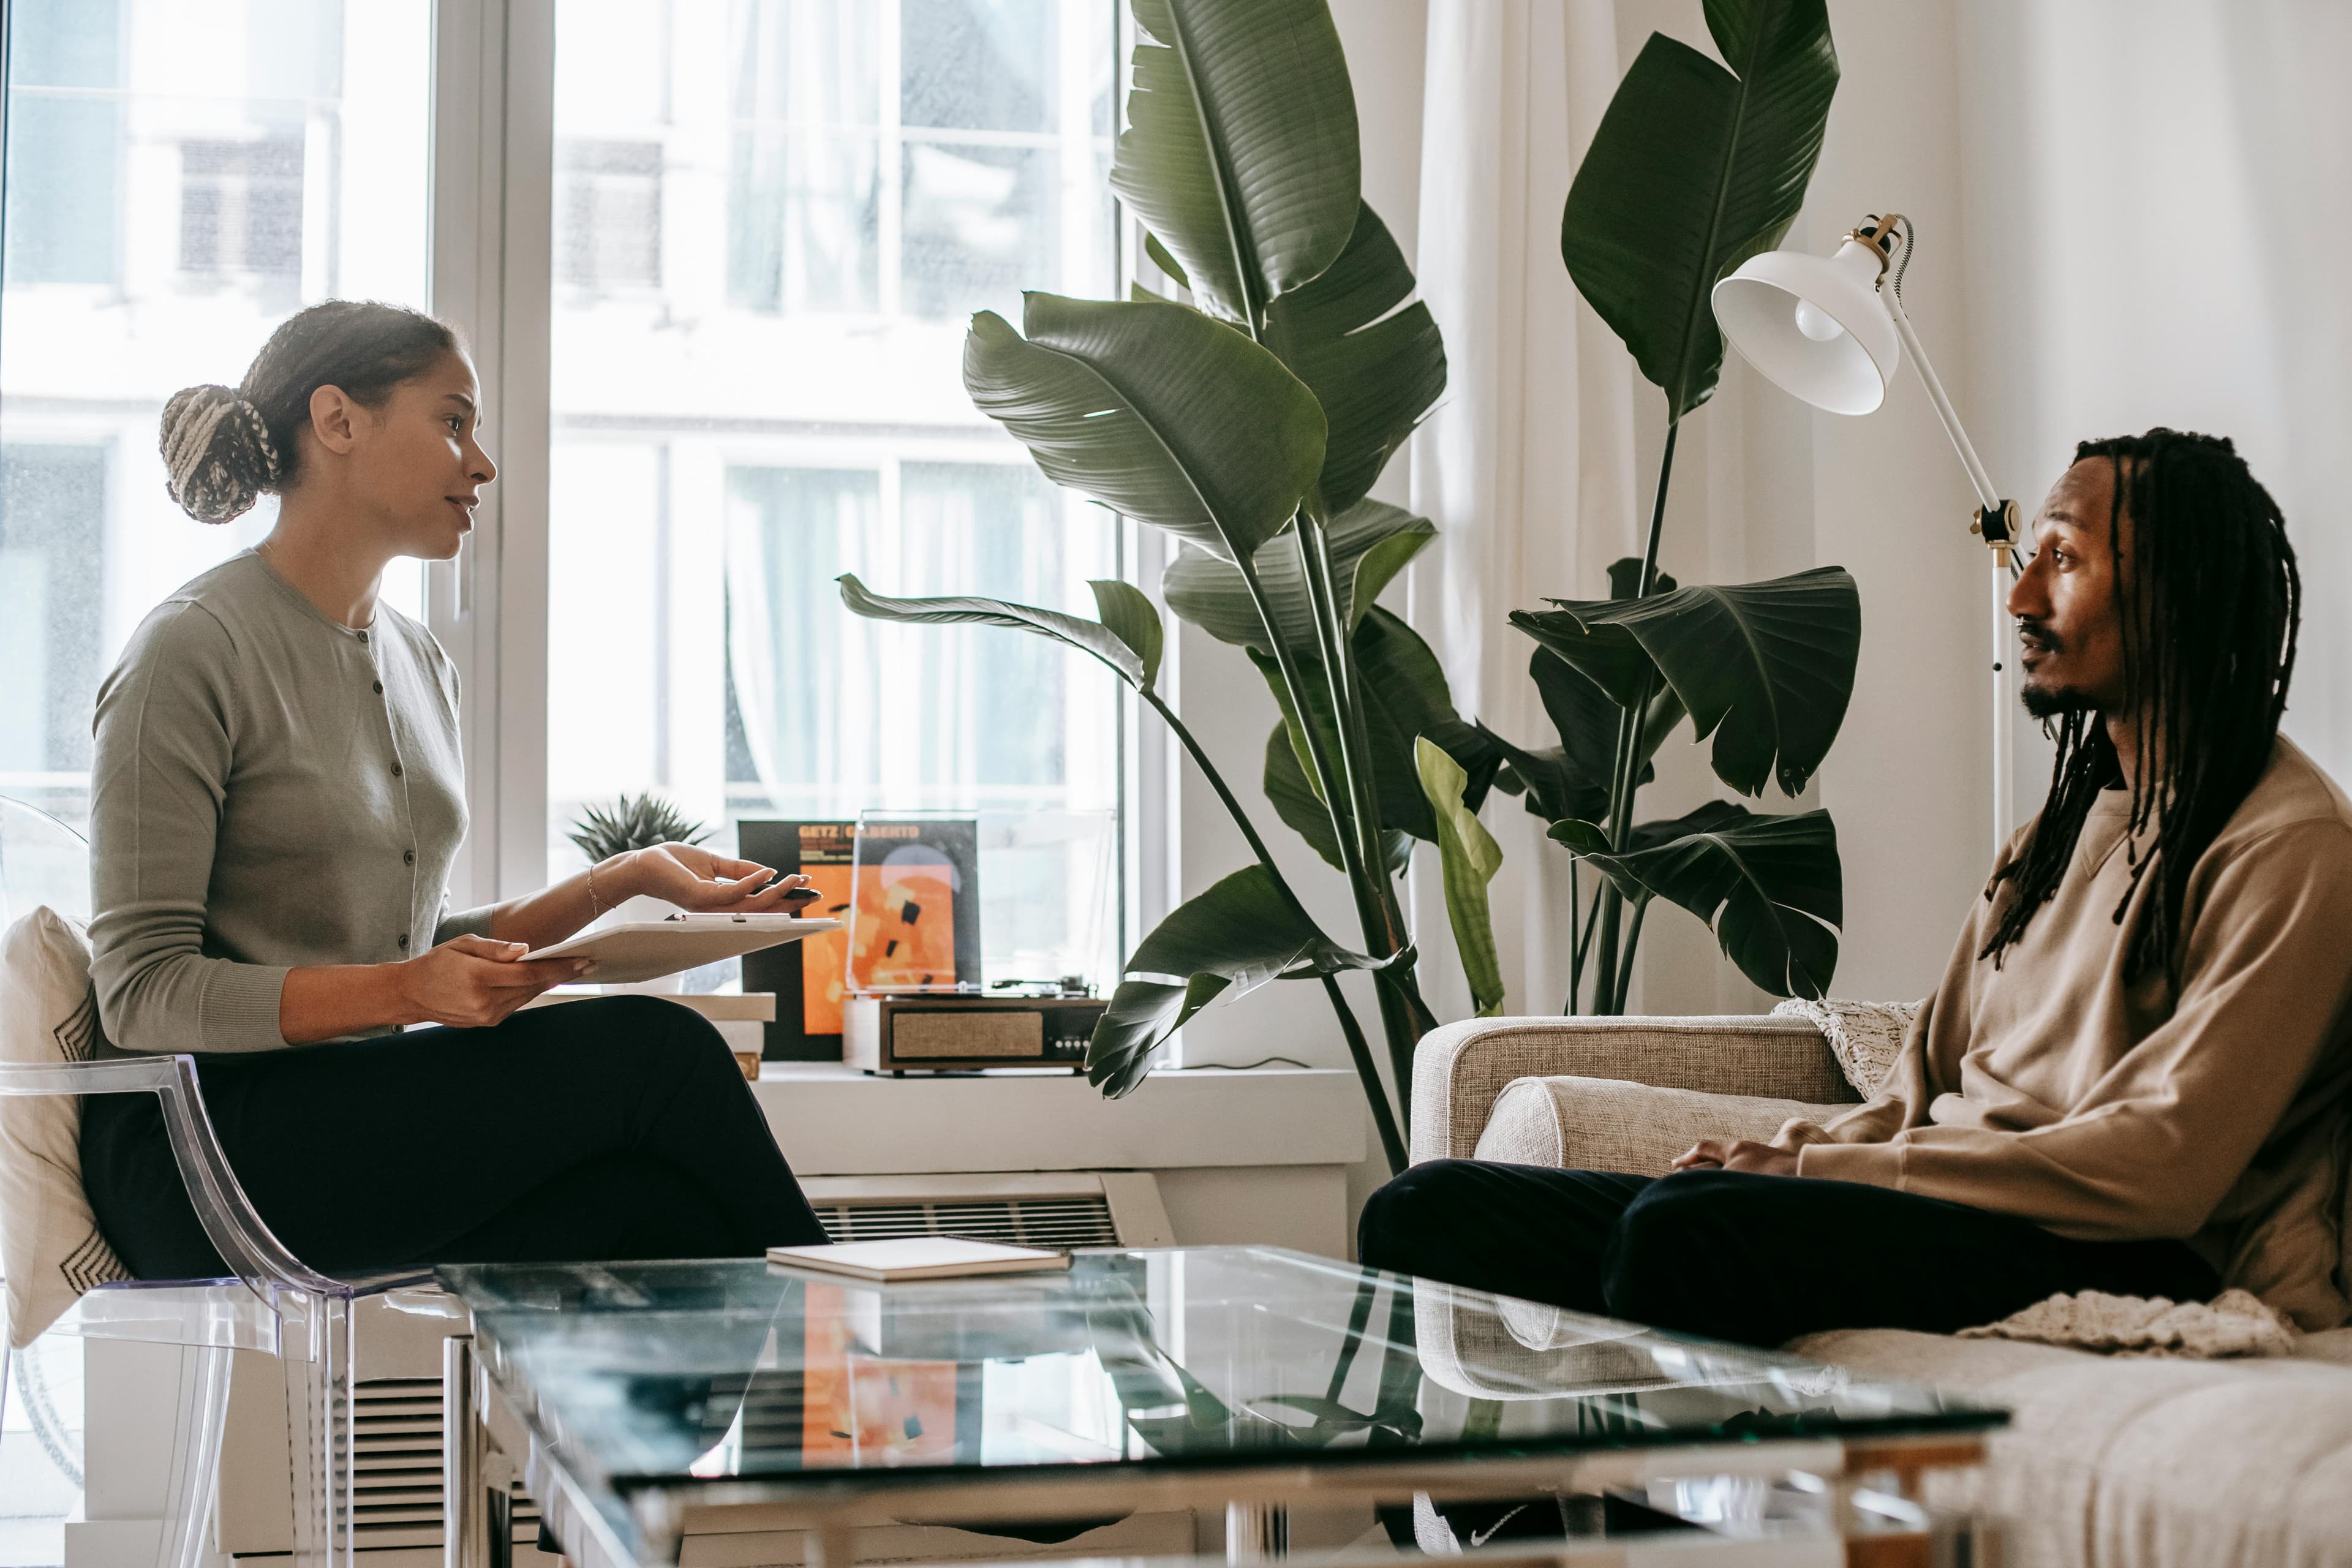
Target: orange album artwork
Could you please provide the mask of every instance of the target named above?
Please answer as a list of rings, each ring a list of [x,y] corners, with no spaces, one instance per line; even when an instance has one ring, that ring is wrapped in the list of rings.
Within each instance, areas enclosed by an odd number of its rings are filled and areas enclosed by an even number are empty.
[[[958,873],[944,857],[924,846],[909,846],[893,851],[877,865],[862,866],[849,972],[859,990],[887,990],[953,985],[957,980],[955,930],[952,911]]]
[[[806,937],[802,942],[803,1031],[806,1036],[837,1036],[843,1033],[848,952],[852,864],[822,864],[804,859],[802,872],[820,894],[811,911],[843,921],[843,929]]]
[[[881,1467],[951,1460],[955,1443],[959,1368],[956,1363],[885,1358],[858,1342],[851,1323],[852,1288],[811,1283],[806,1289],[802,1460],[804,1468]]]

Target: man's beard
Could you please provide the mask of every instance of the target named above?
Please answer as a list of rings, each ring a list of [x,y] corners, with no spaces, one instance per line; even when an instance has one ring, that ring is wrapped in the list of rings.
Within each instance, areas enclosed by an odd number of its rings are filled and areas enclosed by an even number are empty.
[[[2021,690],[2021,702],[2031,717],[2044,721],[2074,714],[2095,711],[2097,706],[2077,688],[2062,685],[2037,685],[2030,675]],[[2042,622],[2034,617],[2019,616],[2016,623],[2022,643],[2047,655],[2063,652],[2064,643]]]
[[[2030,681],[2021,690],[2021,702],[2030,716],[2042,721],[2078,713],[2097,712],[2097,704],[2077,688],[2067,686],[2038,686]]]

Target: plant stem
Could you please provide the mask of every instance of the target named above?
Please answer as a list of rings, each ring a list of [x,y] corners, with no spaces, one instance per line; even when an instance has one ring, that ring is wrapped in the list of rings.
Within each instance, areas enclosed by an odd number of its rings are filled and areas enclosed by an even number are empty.
[[[1644,898],[1635,903],[1624,943],[1621,968],[1616,979],[1615,993],[1618,1010],[1621,1014],[1628,997],[1641,931],[1650,900]]]
[[[1406,1146],[1363,1031],[1333,975],[1323,975],[1324,988],[1348,1045],[1393,1174],[1406,1165]],[[1304,907],[1276,866],[1248,816],[1187,727],[1155,691],[1139,693],[1163,720],[1209,782],[1254,854],[1281,894],[1304,917]]]
[[[1367,942],[1381,928],[1371,895],[1371,875],[1364,862],[1360,843],[1338,789],[1339,778],[1331,763],[1326,741],[1307,698],[1307,684],[1295,653],[1280,634],[1278,622],[1253,561],[1237,552],[1235,564],[1248,588],[1297,713],[1318,784],[1324,800]]]
[[[1633,703],[1621,714],[1616,752],[1612,762],[1609,840],[1612,853],[1624,854],[1630,839],[1633,805],[1642,764],[1643,722],[1652,694],[1651,675],[1645,673]],[[1614,1016],[1622,1014],[1626,976],[1630,976],[1633,942],[1639,939],[1638,916],[1621,956],[1619,937],[1623,900],[1612,891],[1603,903],[1599,972],[1596,976],[1596,1011]],[[1669,417],[1636,599],[1649,596],[1655,585],[1664,513],[1679,427],[1679,417]]]
[[[1311,508],[1302,506],[1295,521],[1299,554],[1335,720],[1350,811],[1356,821],[1360,858],[1386,888],[1387,875],[1380,841],[1381,819],[1370,763],[1370,744],[1347,626],[1342,624],[1333,583],[1328,537]],[[1379,933],[1365,931],[1376,956],[1386,956],[1403,946],[1402,933],[1387,897],[1378,900],[1382,926]]]
[[[1341,1028],[1368,1100],[1391,1174],[1402,1173],[1408,1163],[1406,1147],[1364,1033],[1340,989],[1336,976],[1326,974],[1320,977],[1328,999]]]
[[[1570,922],[1571,975],[1564,1012],[1565,1016],[1576,1016],[1578,1009],[1583,954],[1583,946],[1579,929],[1579,905],[1580,901],[1580,863],[1571,857],[1570,868],[1571,880],[1570,908]]]
[[[1352,647],[1338,606],[1326,534],[1311,506],[1302,507],[1296,520],[1301,563],[1331,703],[1364,882],[1358,890],[1367,951],[1383,959],[1403,951],[1406,925],[1381,852],[1380,810],[1370,764],[1370,747]],[[1381,971],[1375,981],[1400,1100],[1409,1107],[1412,1062],[1419,1037],[1435,1024],[1407,973]],[[1295,700],[1305,722],[1312,714],[1294,685]]]

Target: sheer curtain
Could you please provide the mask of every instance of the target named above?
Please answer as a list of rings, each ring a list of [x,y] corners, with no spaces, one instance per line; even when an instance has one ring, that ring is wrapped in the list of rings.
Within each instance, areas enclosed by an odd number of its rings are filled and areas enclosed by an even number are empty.
[[[1570,178],[1620,76],[1615,18],[1607,0],[1430,0],[1427,37],[1417,267],[1422,292],[1444,333],[1450,369],[1447,396],[1412,446],[1412,505],[1441,529],[1410,575],[1408,616],[1445,664],[1458,708],[1530,744],[1551,733],[1526,670],[1533,646],[1505,616],[1541,597],[1603,593],[1607,563],[1637,549],[1633,366],[1620,342],[1578,297],[1559,258],[1558,222]],[[1558,1012],[1567,989],[1569,863],[1517,802],[1499,796],[1485,815],[1507,854],[1491,895],[1510,1012]],[[1433,861],[1417,861],[1412,887],[1415,925],[1428,955],[1421,969],[1441,1016],[1468,1015]]]
[[[2346,538],[2352,477],[2352,314],[2344,271],[2352,246],[2352,103],[2341,79],[2352,53],[2352,7],[2293,0],[2075,0],[2063,6],[1990,0],[1959,8],[1962,167],[1969,200],[1971,334],[1987,397],[1979,437],[2028,507],[2069,458],[2074,440],[2165,425],[2230,436],[2282,506],[2301,561],[2307,602],[2286,730],[2340,779],[2352,778],[2352,548]],[[2047,777],[2022,777],[2020,801],[2039,801]],[[2021,766],[2047,765],[2037,746]]]

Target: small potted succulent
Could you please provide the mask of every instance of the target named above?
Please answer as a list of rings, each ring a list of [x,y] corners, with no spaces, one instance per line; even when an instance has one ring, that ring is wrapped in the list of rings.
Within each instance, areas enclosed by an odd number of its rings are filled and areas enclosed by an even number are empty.
[[[611,807],[586,806],[566,836],[583,852],[588,865],[596,865],[616,855],[668,843],[699,844],[711,836],[702,823],[687,818],[677,807],[649,792],[635,797],[624,794]],[[676,906],[664,900],[643,894],[626,899],[592,921],[591,930],[629,922],[661,920],[676,912]],[[675,992],[683,989],[684,976],[673,975],[639,984],[606,987],[611,990]]]

